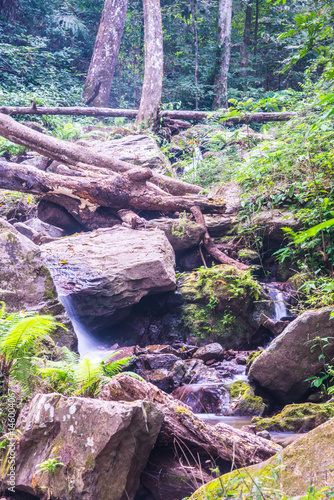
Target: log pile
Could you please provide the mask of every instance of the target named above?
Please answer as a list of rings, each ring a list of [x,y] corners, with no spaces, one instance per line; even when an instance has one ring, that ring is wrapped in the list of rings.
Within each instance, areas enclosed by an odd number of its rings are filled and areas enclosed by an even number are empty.
[[[89,148],[51,137],[22,125],[7,115],[0,114],[0,135],[17,144],[25,146],[47,157],[65,163],[63,174],[45,172],[33,166],[5,161],[0,161],[0,188],[4,189],[41,195],[44,201],[54,203],[66,210],[84,229],[96,228],[96,217],[101,225],[107,227],[114,224],[119,210],[128,209],[135,211],[156,211],[174,216],[183,211],[194,213],[196,220],[205,226],[201,213],[224,213],[225,203],[220,199],[212,199],[200,194],[201,187],[185,183],[176,179],[158,174],[146,166],[140,168],[126,162],[95,152]],[[222,263],[233,264],[242,269],[247,267],[240,263],[232,260],[216,248],[206,237],[205,245],[208,252],[215,259]],[[109,216],[113,222],[108,222]]]

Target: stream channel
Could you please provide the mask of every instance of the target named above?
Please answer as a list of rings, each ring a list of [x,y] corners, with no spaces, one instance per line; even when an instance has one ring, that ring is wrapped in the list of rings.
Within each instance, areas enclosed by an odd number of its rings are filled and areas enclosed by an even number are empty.
[[[228,375],[225,374],[220,383],[210,382],[203,382],[195,384],[191,383],[180,387],[174,391],[174,396],[180,399],[191,407],[197,417],[213,425],[220,423],[224,423],[240,429],[244,426],[250,426],[253,416],[241,416],[233,415],[229,392],[229,387],[232,383],[237,381],[248,382],[245,364],[236,364],[230,361],[223,361],[223,365],[227,371]],[[118,345],[114,348],[108,348],[106,343],[96,337],[82,322],[77,314],[71,297],[62,295],[60,298],[70,318],[78,340],[78,351],[81,357],[88,357],[95,361],[101,361],[106,359],[118,349]],[[262,285],[266,292],[272,299],[274,304],[274,308],[272,320],[277,321],[291,321],[292,316],[287,306],[287,296],[284,290],[284,283],[270,282]],[[199,399],[198,395],[208,390],[210,391],[215,385],[220,392],[219,405],[214,400],[213,405],[209,406],[209,411],[215,411],[215,413],[210,413]],[[271,432],[270,436],[272,440],[277,442],[283,446],[289,445],[295,434],[291,432]]]

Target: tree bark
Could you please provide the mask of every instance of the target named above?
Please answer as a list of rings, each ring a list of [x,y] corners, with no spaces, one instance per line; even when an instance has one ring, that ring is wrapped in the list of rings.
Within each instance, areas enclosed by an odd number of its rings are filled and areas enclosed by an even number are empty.
[[[218,32],[218,40],[217,63],[218,70],[215,77],[215,92],[214,109],[223,108],[221,107],[228,108],[227,95],[227,80],[230,61],[231,39],[231,30],[232,8],[232,0],[220,0],[219,3]]]
[[[128,0],[105,0],[104,7],[96,40],[83,92],[83,97],[90,105],[104,107],[108,106],[112,82],[117,62],[118,56],[128,5]]]
[[[192,16],[192,24],[194,33],[195,41],[195,84],[196,88],[195,103],[195,108],[197,111],[198,107],[198,78],[199,66],[198,45],[198,35],[196,21],[196,13],[195,9],[194,0],[190,0],[190,5]]]
[[[143,0],[144,12],[145,40],[145,70],[143,87],[140,105],[136,121],[139,126],[144,122],[151,128],[155,127],[157,123],[159,110],[161,103],[162,84],[163,74],[163,41],[162,24],[160,4],[160,0]]]
[[[259,4],[260,0],[256,0],[256,9],[255,18],[254,37],[254,56],[256,56],[257,52],[258,31],[259,17]]]
[[[94,107],[90,108],[84,107],[36,107],[36,109],[31,107],[19,107],[1,106],[0,113],[11,115],[56,115],[108,117],[125,117],[131,119],[137,116],[139,110],[120,109],[102,108]],[[287,121],[298,115],[294,112],[274,112],[270,113],[262,112],[257,113],[245,113],[241,116],[228,117],[228,123],[250,123],[255,122],[262,123],[274,121]],[[160,113],[161,118],[165,117],[170,119],[200,121],[211,117],[217,119],[223,119],[224,113],[214,113],[206,111],[163,110]]]
[[[246,12],[244,29],[243,42],[241,54],[241,59],[240,63],[242,71],[242,75],[245,76],[247,72],[246,69],[248,65],[248,48],[250,44],[251,25],[252,19],[252,14],[253,0],[247,0]]]
[[[205,212],[224,212],[225,203],[212,201],[201,195],[173,196],[163,192],[156,192],[147,181],[152,176],[149,168],[136,168],[122,174],[111,172],[106,175],[97,174],[92,176],[66,176],[43,171],[31,166],[3,161],[0,164],[0,189],[6,189],[39,195],[43,195],[44,199],[64,207],[77,221],[88,229],[95,228],[95,212],[101,207],[110,208],[116,211],[123,209],[175,212],[186,211],[190,212],[191,207],[195,205]]]
[[[229,257],[218,249],[212,240],[208,232],[203,215],[200,208],[197,206],[192,206],[191,210],[197,223],[205,227],[206,231],[203,238],[203,245],[208,254],[213,258],[219,262],[223,264],[231,265],[236,267],[239,269],[246,270],[250,267]]]
[[[43,134],[18,123],[10,117],[0,113],[0,135],[15,143],[25,146],[47,157],[72,165],[76,165],[79,163],[95,166],[116,172],[127,172],[135,167],[134,165],[120,160],[116,160],[111,157],[94,152],[94,150]],[[201,191],[201,187],[182,182],[172,178],[151,172],[151,182],[157,185],[160,190],[164,189],[170,194],[180,196],[190,193],[197,193]]]

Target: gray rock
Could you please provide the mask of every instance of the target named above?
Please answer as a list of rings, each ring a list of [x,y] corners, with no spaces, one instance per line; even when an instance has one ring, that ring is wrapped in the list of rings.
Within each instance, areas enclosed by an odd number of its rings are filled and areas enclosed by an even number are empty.
[[[140,476],[156,440],[164,417],[162,412],[153,404],[140,401],[129,403],[106,402],[87,398],[65,397],[58,394],[37,394],[31,402],[28,412],[19,418],[17,428],[22,434],[17,445],[16,458],[16,492],[23,491],[44,498],[74,500],[78,499],[87,500],[105,499],[112,500],[132,500],[139,486]],[[59,465],[52,474],[47,472],[38,472],[37,466],[53,457],[65,465]]]
[[[148,228],[157,228],[163,231],[175,251],[181,251],[195,247],[199,244],[203,237],[205,232],[205,228],[195,222],[188,220],[178,219],[174,220],[169,218],[162,218],[160,219],[155,219],[145,222],[145,226]]]
[[[62,229],[60,228],[44,222],[37,218],[33,218],[26,221],[24,224],[39,233],[43,232],[53,238],[58,238],[66,236],[66,232]]]
[[[224,358],[224,350],[222,346],[218,343],[211,343],[199,348],[193,355],[194,358],[197,358],[202,360],[205,362],[212,359],[219,360],[225,359]]]
[[[94,149],[95,152],[112,156],[113,158],[128,162],[140,166],[144,164],[162,174],[172,170],[169,161],[163,154],[154,139],[145,135],[130,135],[119,139],[110,140],[106,141],[86,139],[78,140],[78,144],[89,147]]]
[[[16,222],[18,223],[14,223],[13,225],[17,231],[18,231],[23,235],[31,240],[32,240],[33,237],[38,235],[38,233],[36,230],[22,222]]]
[[[219,214],[205,214],[204,217],[207,228],[210,235],[216,237],[222,236],[231,231],[235,227],[237,223],[236,216],[223,215]]]
[[[117,322],[128,315],[132,305],[138,303],[141,298],[148,294],[158,293],[175,289],[176,281],[174,268],[175,262],[173,250],[164,233],[158,230],[140,231],[119,227],[99,229],[90,233],[83,233],[78,235],[60,239],[42,246],[42,255],[45,263],[49,268],[61,295],[70,296],[78,316],[86,321],[89,327],[96,330],[103,327]]]
[[[289,227],[295,231],[301,228],[302,226],[301,220],[294,214],[290,211],[277,209],[272,209],[267,211],[263,211],[254,215],[250,222],[250,226],[257,226],[257,233],[267,237],[271,240],[277,242],[282,242],[286,235],[282,228]]]
[[[284,403],[296,402],[302,398],[310,386],[306,379],[315,375],[323,369],[323,360],[318,358],[322,353],[320,347],[315,345],[315,338],[334,338],[334,322],[330,317],[332,310],[331,306],[315,311],[307,311],[293,321],[279,336],[274,339],[266,350],[253,361],[248,376],[250,380],[256,382]],[[324,353],[330,360],[334,355],[334,343],[330,341],[323,344]]]
[[[59,322],[64,323],[70,330],[66,332],[62,327],[53,332],[52,336],[58,345],[74,346],[77,341],[68,317],[63,306],[59,301],[56,289],[48,269],[41,261],[40,250],[34,243],[20,233],[4,219],[0,219],[0,301],[5,301],[8,312],[17,312],[21,310],[39,312],[43,314],[51,314],[56,317]]]

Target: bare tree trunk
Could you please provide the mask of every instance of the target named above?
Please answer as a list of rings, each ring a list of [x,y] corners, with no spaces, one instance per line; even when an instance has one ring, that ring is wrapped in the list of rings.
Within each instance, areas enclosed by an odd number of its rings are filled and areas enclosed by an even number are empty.
[[[152,128],[156,125],[158,117],[159,108],[161,104],[162,83],[163,73],[163,43],[162,24],[160,4],[160,0],[143,0],[144,10],[145,40],[145,72],[141,100],[136,122],[139,125],[145,121],[147,125]]]
[[[259,4],[260,0],[256,0],[256,11],[255,18],[254,37],[254,56],[256,56],[257,52],[257,46],[258,32],[259,14]]]
[[[196,88],[195,103],[195,108],[197,111],[198,107],[198,77],[199,67],[198,46],[198,35],[196,21],[196,13],[195,9],[194,0],[190,0],[190,5],[192,16],[192,24],[194,33],[195,41],[195,84]]]
[[[83,93],[83,98],[87,101],[86,104],[91,104],[94,106],[107,107],[108,105],[112,82],[117,62],[118,56],[128,5],[128,0],[105,0],[104,7],[96,40],[92,57],[89,68]]]
[[[231,39],[231,30],[232,8],[232,0],[219,0],[219,6],[218,31],[218,41],[217,64],[218,70],[215,77],[215,86],[216,90],[215,92],[214,109],[223,108],[221,107],[228,108],[227,97],[227,80],[230,61]]]
[[[93,107],[89,108],[85,107],[38,107],[34,108],[30,107],[0,106],[0,113],[11,115],[23,115],[27,114],[38,115],[61,115],[74,116],[117,117],[126,117],[130,119],[135,118],[139,110],[131,109],[121,109],[101,108]],[[232,116],[225,120],[229,123],[249,123],[256,122],[261,123],[277,121],[287,121],[297,116],[296,112],[257,112],[255,113],[244,113],[240,116]],[[214,113],[206,111],[163,110],[160,114],[162,118],[181,120],[179,119],[200,121],[210,117],[214,117],[218,119],[224,119],[224,113]]]
[[[250,36],[251,30],[252,14],[253,0],[247,0],[247,4],[246,11],[244,31],[242,51],[241,52],[241,59],[240,63],[242,70],[242,75],[245,76],[247,72],[246,69],[248,65],[248,48],[250,44]]]

